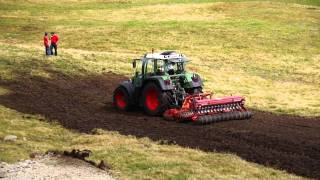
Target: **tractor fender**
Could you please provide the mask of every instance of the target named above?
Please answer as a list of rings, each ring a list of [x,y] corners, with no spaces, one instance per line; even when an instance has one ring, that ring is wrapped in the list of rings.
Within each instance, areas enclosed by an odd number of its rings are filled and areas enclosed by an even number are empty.
[[[163,77],[154,77],[150,78],[146,80],[145,80],[143,84],[145,85],[150,82],[153,82],[157,84],[161,89],[161,90],[166,91],[166,90],[170,90],[174,89],[173,85],[172,84],[168,85],[165,84],[163,79],[161,78]]]
[[[130,104],[134,104],[134,92],[135,90],[133,84],[129,81],[124,81],[118,85],[124,88],[125,88],[128,93],[130,102]]]
[[[198,74],[194,74],[194,75],[197,79],[197,81],[193,81],[193,80],[189,82],[189,86],[192,88],[202,87],[203,85],[202,79],[201,78]]]

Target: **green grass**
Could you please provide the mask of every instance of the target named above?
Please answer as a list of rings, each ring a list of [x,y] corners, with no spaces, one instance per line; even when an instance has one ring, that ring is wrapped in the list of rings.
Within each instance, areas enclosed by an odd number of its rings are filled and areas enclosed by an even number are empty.
[[[300,1],[228,1],[224,2],[179,0],[173,1],[164,0],[150,1],[145,0],[127,1],[74,1],[62,2],[35,0],[27,1],[0,1],[0,78],[13,80],[22,75],[51,77],[47,69],[56,70],[67,75],[79,75],[100,74],[107,70],[129,76],[132,74],[130,59],[139,57],[153,48],[157,50],[176,49],[190,57],[189,69],[198,72],[205,80],[205,90],[213,91],[219,96],[233,94],[245,95],[249,107],[271,112],[309,116],[320,116],[320,65],[320,13],[319,2],[310,0]],[[148,139],[141,139],[120,135],[114,132],[105,132],[101,135],[80,134],[66,129],[55,123],[48,123],[44,117],[25,114],[0,106],[0,138],[10,133],[18,135],[19,139],[14,143],[0,141],[0,160],[11,162],[26,158],[31,151],[44,152],[49,149],[89,148],[94,151],[92,160],[104,159],[112,165],[114,174],[122,178],[190,179],[199,178],[209,179],[216,178],[275,178],[294,178],[284,172],[278,171],[251,163],[246,162],[235,155],[205,152],[173,146],[161,145]],[[59,47],[60,56],[48,58],[43,57],[42,36],[44,31],[57,31],[61,39]],[[11,92],[0,86],[0,96]]]
[[[44,5],[42,0],[33,4],[21,3],[24,8],[18,11],[12,10],[4,10],[1,15],[0,28],[0,41],[9,44],[20,44],[30,47],[41,46],[41,36],[44,31],[55,31],[59,33],[61,40],[60,49],[73,49],[89,51],[94,54],[102,52],[114,52],[108,55],[103,55],[103,59],[113,59],[121,56],[121,63],[117,66],[106,63],[101,58],[97,64],[102,63],[112,71],[129,75],[131,70],[129,65],[124,65],[132,58],[138,57],[152,48],[157,50],[170,49],[176,49],[187,54],[191,58],[192,62],[189,67],[198,72],[207,80],[206,89],[215,92],[220,96],[228,94],[242,94],[248,98],[248,106],[269,111],[308,116],[320,116],[320,108],[313,106],[319,102],[319,70],[320,32],[319,7],[275,2],[189,3],[181,3],[177,4],[160,1],[150,3],[144,1],[117,3],[105,3],[96,10],[95,6],[98,2],[67,3],[75,9],[61,12],[54,9],[47,11],[37,7],[49,8],[48,4]],[[109,6],[123,6],[127,7],[110,8]],[[81,8],[84,4],[88,5],[87,9]],[[33,12],[33,7],[38,10]],[[275,97],[271,102],[270,97]]]

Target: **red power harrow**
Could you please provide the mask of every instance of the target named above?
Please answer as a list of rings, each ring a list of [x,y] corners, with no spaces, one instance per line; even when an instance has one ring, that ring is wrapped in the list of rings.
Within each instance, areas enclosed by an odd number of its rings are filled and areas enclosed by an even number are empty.
[[[236,120],[249,119],[253,114],[245,108],[244,105],[245,99],[241,96],[231,96],[220,98],[212,98],[212,93],[202,93],[200,94],[190,95],[186,97],[180,109],[175,108],[173,109],[169,109],[163,113],[166,119],[180,121],[191,121],[197,124],[207,124],[215,122],[231,120]]]

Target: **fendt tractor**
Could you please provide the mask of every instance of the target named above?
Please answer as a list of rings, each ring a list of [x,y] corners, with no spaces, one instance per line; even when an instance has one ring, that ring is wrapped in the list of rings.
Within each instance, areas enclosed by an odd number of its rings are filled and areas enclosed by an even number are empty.
[[[132,64],[135,71],[135,75],[130,80],[122,82],[114,91],[113,96],[113,104],[118,109],[128,111],[137,108],[142,108],[147,115],[154,116],[163,115],[166,119],[180,121],[190,121],[199,124],[206,124],[220,121],[249,119],[253,114],[244,107],[245,98],[241,96],[231,96],[219,98],[213,98],[213,93],[202,93],[203,83],[201,78],[198,74],[186,71],[186,64],[189,62],[186,56],[175,51],[165,51],[158,53],[149,53],[138,59],[134,59]]]

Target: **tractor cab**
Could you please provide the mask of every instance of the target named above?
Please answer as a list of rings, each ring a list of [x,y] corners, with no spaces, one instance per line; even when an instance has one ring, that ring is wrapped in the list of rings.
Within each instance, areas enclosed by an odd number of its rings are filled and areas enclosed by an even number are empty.
[[[133,59],[133,67],[135,70],[135,74],[131,80],[132,83],[135,88],[139,88],[143,86],[148,81],[154,81],[160,86],[162,90],[174,90],[178,88],[183,89],[187,91],[193,91],[195,88],[200,89],[202,85],[202,82],[200,78],[197,74],[190,72],[186,72],[186,65],[188,61],[187,57],[183,54],[178,53],[175,51],[165,51],[158,53],[150,53],[145,55],[139,59]]]
[[[174,51],[163,51],[165,52],[158,53],[154,53],[146,54],[140,59],[134,59],[133,62],[133,68],[135,68],[136,76],[139,77],[162,76],[165,75],[176,75],[183,74],[185,71],[185,65],[188,60],[187,59],[183,54],[179,54]],[[139,63],[138,67],[137,63]]]

